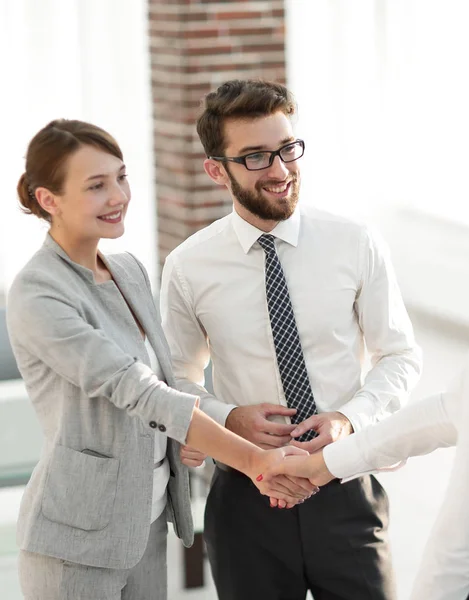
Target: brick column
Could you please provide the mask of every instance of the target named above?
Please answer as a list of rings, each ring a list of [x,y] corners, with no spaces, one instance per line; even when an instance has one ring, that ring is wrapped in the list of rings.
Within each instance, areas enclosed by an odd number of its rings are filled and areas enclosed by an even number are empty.
[[[169,252],[188,236],[231,210],[231,203],[227,192],[210,181],[202,166],[204,154],[195,129],[195,122],[203,96],[226,80],[237,78],[262,78],[285,83],[285,17],[284,0],[149,0],[149,18],[157,194],[157,209],[160,263],[162,263]]]

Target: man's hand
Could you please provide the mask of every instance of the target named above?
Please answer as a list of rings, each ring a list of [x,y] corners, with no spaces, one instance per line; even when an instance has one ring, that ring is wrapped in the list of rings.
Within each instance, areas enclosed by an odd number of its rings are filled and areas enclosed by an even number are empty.
[[[185,465],[189,467],[197,467],[201,466],[204,462],[207,456],[195,449],[185,445],[180,447],[180,456],[181,462]]]
[[[339,412],[327,412],[311,416],[307,419],[298,425],[291,433],[292,439],[300,436],[311,429],[315,430],[319,434],[314,439],[308,442],[299,442],[295,440],[290,443],[297,447],[306,450],[310,453],[314,453],[329,444],[345,437],[353,433],[353,428],[350,422],[346,416]]]
[[[242,407],[237,407],[230,412],[226,420],[225,427],[230,430],[260,447],[264,449],[278,448],[286,445],[291,442],[291,432],[297,427],[294,425],[280,424],[268,420],[268,416],[279,415],[291,417],[296,413],[296,409],[292,409],[276,404],[261,403],[260,404]]]

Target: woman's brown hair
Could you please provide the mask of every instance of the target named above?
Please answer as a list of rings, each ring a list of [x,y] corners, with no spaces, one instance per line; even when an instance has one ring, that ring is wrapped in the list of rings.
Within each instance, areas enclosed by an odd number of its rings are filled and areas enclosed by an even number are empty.
[[[58,119],[51,122],[37,133],[30,142],[27,150],[25,172],[20,178],[17,187],[18,196],[24,212],[28,214],[33,214],[50,222],[52,217],[41,207],[36,198],[35,192],[38,187],[43,187],[55,194],[62,194],[66,175],[66,164],[71,155],[75,153],[81,146],[90,145],[102,150],[122,160],[123,156],[118,144],[112,136],[102,129],[89,123],[77,120]]]

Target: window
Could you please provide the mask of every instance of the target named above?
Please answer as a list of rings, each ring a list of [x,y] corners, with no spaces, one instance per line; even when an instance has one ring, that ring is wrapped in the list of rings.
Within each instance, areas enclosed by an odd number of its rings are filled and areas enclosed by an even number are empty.
[[[147,6],[144,0],[128,3],[111,0],[51,0],[39,3],[28,0],[3,0],[0,4],[0,62],[2,74],[2,93],[0,99],[0,160],[2,175],[2,217],[0,221],[0,294],[5,291],[20,268],[42,243],[47,227],[37,219],[20,213],[16,196],[16,184],[24,168],[24,158],[27,145],[32,136],[50,120],[60,117],[88,120],[108,130],[116,137],[124,152],[134,199],[127,217],[127,233],[117,242],[102,245],[104,250],[114,252],[124,249],[132,250],[144,262],[154,279],[156,268],[156,236],[154,199],[150,86],[146,12]]]

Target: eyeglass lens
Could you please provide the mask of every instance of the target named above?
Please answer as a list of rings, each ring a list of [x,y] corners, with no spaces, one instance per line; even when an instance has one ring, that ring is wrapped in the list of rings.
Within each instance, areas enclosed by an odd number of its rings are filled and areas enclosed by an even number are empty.
[[[256,152],[245,157],[246,167],[251,170],[258,170],[270,166],[272,153],[270,152]],[[303,152],[303,147],[301,142],[295,142],[282,147],[278,153],[281,159],[286,163],[294,161],[301,157]]]

